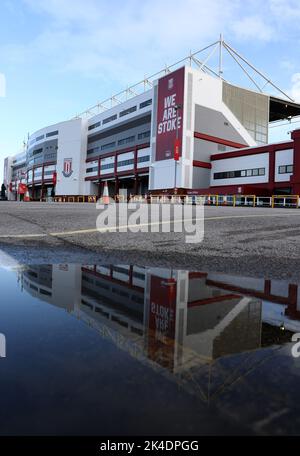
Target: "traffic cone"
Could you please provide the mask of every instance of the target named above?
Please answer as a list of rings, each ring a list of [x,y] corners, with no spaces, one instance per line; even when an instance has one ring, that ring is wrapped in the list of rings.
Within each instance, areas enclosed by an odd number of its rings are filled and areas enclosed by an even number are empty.
[[[30,202],[30,200],[29,191],[27,187],[24,197],[24,202]]]
[[[108,184],[106,180],[105,182],[103,191],[102,200],[103,204],[108,205],[109,203],[109,195]]]

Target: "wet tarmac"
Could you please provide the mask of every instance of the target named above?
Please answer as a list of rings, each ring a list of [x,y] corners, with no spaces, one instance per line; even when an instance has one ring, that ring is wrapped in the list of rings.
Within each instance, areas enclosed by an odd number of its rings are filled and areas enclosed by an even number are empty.
[[[6,357],[0,358],[0,435],[241,435],[300,434],[300,393],[299,389],[300,359],[292,355],[293,335],[300,332],[300,309],[298,283],[266,278],[192,270],[122,264],[60,264],[16,265],[0,269],[1,300],[0,311],[0,331],[6,338]]]

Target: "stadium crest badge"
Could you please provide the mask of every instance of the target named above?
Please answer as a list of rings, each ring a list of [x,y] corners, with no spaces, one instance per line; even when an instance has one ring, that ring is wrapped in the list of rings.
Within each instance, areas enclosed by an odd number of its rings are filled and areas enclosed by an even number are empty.
[[[71,176],[73,174],[72,165],[72,158],[66,158],[67,159],[64,159],[63,173],[62,171],[63,176],[67,178]]]

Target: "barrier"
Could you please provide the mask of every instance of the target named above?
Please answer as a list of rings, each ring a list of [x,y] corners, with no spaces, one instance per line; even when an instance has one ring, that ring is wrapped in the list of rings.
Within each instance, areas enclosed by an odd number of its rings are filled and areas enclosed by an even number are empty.
[[[235,206],[235,195],[218,195],[218,205],[227,206]]]
[[[147,202],[147,197],[145,197],[142,195],[135,195],[130,198],[130,202],[148,203]]]
[[[300,208],[300,199],[299,195],[277,195],[267,196],[245,195],[221,195],[217,194],[199,195],[179,195],[163,194],[161,195],[135,195],[131,197],[130,202],[141,202],[155,204],[185,204],[194,205],[198,204],[210,206],[252,207],[289,208]],[[94,195],[84,196],[71,196],[61,195],[53,198],[53,202],[81,202],[96,203],[98,198]],[[114,198],[116,202],[128,202],[124,195],[116,195]]]
[[[299,208],[299,195],[273,195],[272,198],[272,208],[280,207],[293,208]]]
[[[257,196],[256,199],[256,206],[259,207],[272,207],[272,197]]]
[[[248,206],[255,207],[256,203],[256,196],[254,195],[235,195],[234,198],[234,206]]]
[[[168,201],[172,204],[182,204],[184,201],[183,197],[182,199],[181,196],[172,196],[170,200]]]
[[[214,205],[218,206],[219,196],[220,195],[203,195],[204,199],[204,204],[209,205]]]
[[[150,196],[150,200],[151,204],[169,204],[172,202],[172,198],[175,198],[174,195],[156,195],[154,196]],[[176,198],[180,198],[182,197],[178,197]]]

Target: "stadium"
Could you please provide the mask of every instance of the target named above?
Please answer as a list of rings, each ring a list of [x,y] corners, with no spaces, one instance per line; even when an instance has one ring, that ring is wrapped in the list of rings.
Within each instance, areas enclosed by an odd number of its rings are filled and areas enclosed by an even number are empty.
[[[104,186],[108,188],[109,196],[117,198],[123,189],[128,195],[143,196],[148,195],[248,195],[263,196],[300,194],[300,130],[292,131],[290,140],[274,144],[269,143],[269,129],[272,124],[285,120],[290,121],[300,114],[300,106],[221,38],[216,42],[104,101],[73,118],[43,128],[30,135],[22,151],[4,160],[4,182],[9,200],[22,200],[45,201],[51,199],[58,201],[94,201],[104,193]],[[255,90],[228,83],[223,76],[222,57],[226,50],[254,84]],[[219,52],[219,70],[214,72],[208,65],[208,59],[200,60],[201,53],[205,50],[211,54]],[[249,72],[249,68],[265,82],[262,87],[257,84]],[[264,88],[268,85],[272,88],[272,94],[265,93]]]

